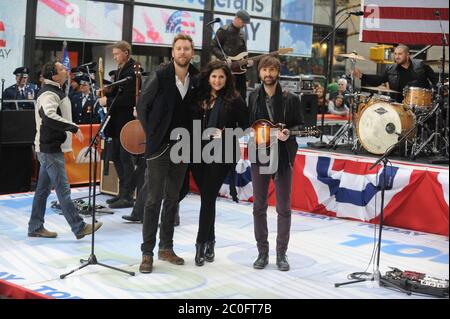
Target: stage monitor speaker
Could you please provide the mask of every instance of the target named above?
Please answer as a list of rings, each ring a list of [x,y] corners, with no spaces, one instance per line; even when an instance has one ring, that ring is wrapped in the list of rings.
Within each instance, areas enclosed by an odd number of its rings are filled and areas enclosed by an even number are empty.
[[[100,192],[103,193],[112,195],[116,196],[119,192],[119,181],[116,170],[115,169],[114,164],[111,160],[109,163],[109,173],[108,175],[104,175],[104,162],[102,159],[101,164],[101,169],[100,188]]]
[[[317,94],[311,93],[302,93],[301,95],[300,93],[301,112],[304,123],[304,125],[308,127],[317,126],[318,103],[318,98]]]
[[[0,112],[0,144],[33,144],[34,142],[36,132],[35,117],[35,110],[4,110]]]
[[[32,145],[0,145],[0,194],[16,193],[27,192],[31,190],[32,160]]]

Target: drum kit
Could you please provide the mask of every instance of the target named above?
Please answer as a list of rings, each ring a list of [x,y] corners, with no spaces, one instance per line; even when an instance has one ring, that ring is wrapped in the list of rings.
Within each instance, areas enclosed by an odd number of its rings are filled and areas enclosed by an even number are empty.
[[[439,82],[437,91],[416,87],[406,87],[403,92],[398,92],[384,86],[374,87],[361,87],[362,92],[351,92],[350,114],[348,122],[335,134],[328,144],[329,147],[336,148],[339,141],[343,141],[347,138],[349,143],[352,147],[352,151],[356,154],[361,146],[370,153],[380,155],[385,153],[403,137],[407,134],[404,145],[400,145],[401,155],[412,160],[419,156],[444,157],[448,163],[448,148],[449,144],[448,133],[448,82],[443,82],[443,88]],[[338,55],[352,60],[353,67],[356,60],[370,61],[361,56],[352,53]],[[397,103],[389,94],[403,94],[403,103]],[[424,61],[424,64],[433,65],[441,60]],[[446,94],[444,103],[444,94]]]

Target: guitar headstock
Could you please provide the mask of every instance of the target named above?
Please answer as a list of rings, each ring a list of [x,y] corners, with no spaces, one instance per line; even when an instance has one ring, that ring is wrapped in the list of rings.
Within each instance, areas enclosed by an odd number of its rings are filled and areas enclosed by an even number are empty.
[[[134,69],[135,74],[137,78],[140,78],[141,77],[142,73],[143,70],[140,62],[136,62],[133,67]]]
[[[279,54],[277,55],[282,55],[286,54],[291,53],[294,51],[293,48],[279,48],[278,51],[275,51]]]
[[[104,74],[103,61],[101,57],[99,57],[98,66],[99,83],[100,89],[103,89],[103,82]],[[103,97],[104,92],[102,91],[101,90],[100,96]]]

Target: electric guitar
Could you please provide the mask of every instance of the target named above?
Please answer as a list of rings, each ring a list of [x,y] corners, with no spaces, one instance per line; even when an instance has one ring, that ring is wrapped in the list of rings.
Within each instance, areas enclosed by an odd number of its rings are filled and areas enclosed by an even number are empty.
[[[247,70],[248,61],[251,60],[255,62],[255,63],[265,56],[274,56],[286,54],[292,52],[293,52],[293,48],[281,48],[277,51],[271,52],[267,54],[258,55],[250,58],[248,58],[248,52],[243,52],[237,55],[232,57],[230,55],[228,58],[229,65],[233,74],[243,74],[248,71]]]
[[[268,120],[264,119],[261,119],[254,122],[251,127],[254,131],[253,135],[256,146],[259,149],[263,148],[267,148],[277,141],[277,132],[284,129],[286,125],[279,123],[275,124]],[[299,136],[306,137],[308,136],[319,137],[321,133],[317,127],[310,127],[303,130],[289,130],[289,136]]]

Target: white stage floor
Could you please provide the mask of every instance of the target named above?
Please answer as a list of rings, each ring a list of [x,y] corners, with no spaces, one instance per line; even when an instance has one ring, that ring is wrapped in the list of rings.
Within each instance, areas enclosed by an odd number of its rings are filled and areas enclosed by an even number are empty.
[[[63,216],[48,208],[45,225],[47,229],[58,232],[57,239],[27,238],[27,228],[33,193],[0,196],[0,279],[58,298],[112,298],[215,299],[219,298],[246,299],[397,299],[431,298],[420,294],[411,296],[366,282],[335,288],[334,283],[347,281],[347,275],[354,272],[373,271],[373,265],[369,265],[374,245],[374,225],[359,222],[306,213],[293,212],[291,236],[288,254],[291,270],[287,272],[280,272],[275,265],[276,214],[274,207],[269,207],[268,215],[270,234],[270,263],[263,271],[251,268],[257,254],[253,231],[252,203],[237,203],[220,198],[217,203],[216,232],[216,260],[198,268],[194,262],[200,200],[198,195],[189,195],[182,201],[180,211],[181,225],[175,228],[175,250],[187,263],[183,266],[177,266],[155,259],[153,274],[141,274],[138,270],[141,258],[140,246],[142,239],[141,224],[125,222],[120,216],[130,213],[131,209],[116,210],[115,214],[96,216],[105,224],[95,235],[95,253],[99,262],[137,273],[135,277],[96,265],[91,265],[61,280],[58,276],[79,266],[79,259],[89,257],[91,249],[91,236],[76,240]],[[383,275],[392,266],[400,269],[421,272],[437,278],[448,279],[449,269],[448,259],[449,246],[447,237],[387,227],[383,230],[380,268]],[[87,195],[86,188],[72,190],[72,199]],[[96,202],[103,205],[108,196],[99,195]],[[56,198],[53,192],[48,203]],[[86,217],[86,222],[91,222],[91,217]]]

